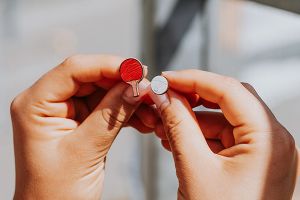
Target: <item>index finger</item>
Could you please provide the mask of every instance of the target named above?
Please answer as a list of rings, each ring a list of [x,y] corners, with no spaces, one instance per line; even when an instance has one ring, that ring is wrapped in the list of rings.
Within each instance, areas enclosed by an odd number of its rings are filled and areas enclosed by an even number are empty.
[[[167,72],[163,72],[163,74],[167,79],[171,88],[181,92],[196,93],[202,98],[213,103],[217,103],[220,107],[226,118],[232,125],[236,127],[248,125],[247,128],[255,129],[268,128],[269,116],[268,112],[260,102],[246,89],[243,86],[240,82],[232,78],[212,73],[199,70],[195,70],[187,70]],[[254,130],[246,130],[250,132]]]
[[[50,102],[57,102],[64,101],[68,99],[76,93],[82,83],[87,83],[96,82],[103,79],[111,79],[118,80],[120,79],[119,70],[120,63],[124,60],[123,58],[109,55],[76,55],[68,58],[62,63],[58,66],[53,69],[40,78],[30,89],[35,99],[38,100]]]

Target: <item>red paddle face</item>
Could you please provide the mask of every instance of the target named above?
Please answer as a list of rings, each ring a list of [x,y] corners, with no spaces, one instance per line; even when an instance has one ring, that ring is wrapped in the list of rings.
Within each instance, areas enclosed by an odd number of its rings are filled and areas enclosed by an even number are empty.
[[[121,77],[124,82],[138,81],[138,82],[142,80],[143,76],[143,68],[141,63],[137,60],[133,58],[128,58],[121,63],[120,67],[120,71]]]
[[[138,87],[138,83],[144,78],[143,75],[143,67],[141,63],[137,60],[133,58],[128,58],[121,63],[120,68],[120,74],[123,81],[131,85],[133,89],[133,94],[135,97],[140,95],[139,94]]]

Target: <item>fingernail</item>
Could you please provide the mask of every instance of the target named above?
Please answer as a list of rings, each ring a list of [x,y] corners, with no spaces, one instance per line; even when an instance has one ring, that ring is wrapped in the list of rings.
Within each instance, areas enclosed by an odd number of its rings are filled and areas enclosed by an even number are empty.
[[[144,78],[146,78],[148,74],[148,66],[144,65],[143,64],[143,68]]]
[[[143,79],[138,85],[139,89],[139,93],[140,93],[138,97],[134,97],[132,87],[130,86],[125,90],[122,96],[123,100],[130,104],[135,104],[142,101],[142,97],[147,93],[148,87],[151,84]]]

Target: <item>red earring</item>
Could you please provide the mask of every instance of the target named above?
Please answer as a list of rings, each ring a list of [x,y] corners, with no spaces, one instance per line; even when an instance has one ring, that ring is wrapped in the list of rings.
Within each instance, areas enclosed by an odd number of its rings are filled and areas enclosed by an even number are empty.
[[[131,85],[133,90],[133,93],[134,97],[140,96],[139,95],[138,83],[144,78],[143,70],[143,66],[142,65],[137,59],[133,58],[128,58],[121,63],[120,68],[120,74],[123,81]]]

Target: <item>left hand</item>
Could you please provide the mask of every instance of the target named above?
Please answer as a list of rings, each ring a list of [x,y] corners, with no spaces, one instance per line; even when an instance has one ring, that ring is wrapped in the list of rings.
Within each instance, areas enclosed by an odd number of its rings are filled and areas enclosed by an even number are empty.
[[[132,98],[132,90],[126,83],[120,83],[119,66],[123,59],[118,57],[100,55],[82,56],[70,57],[57,67],[46,74],[32,86],[15,98],[11,106],[11,113],[13,124],[16,170],[16,182],[15,199],[100,199],[105,169],[105,158],[115,138],[122,127],[129,124],[144,132],[148,132],[153,130],[156,120],[153,110],[146,106],[140,106],[142,98]],[[140,83],[140,87],[146,87],[149,83],[145,80]],[[135,111],[135,116],[129,120]]]

